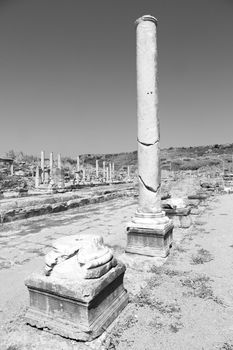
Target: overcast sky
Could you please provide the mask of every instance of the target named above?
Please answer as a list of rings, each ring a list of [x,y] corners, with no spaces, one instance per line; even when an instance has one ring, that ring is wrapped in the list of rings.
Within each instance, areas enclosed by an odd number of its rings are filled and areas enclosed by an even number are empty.
[[[47,154],[52,151],[73,157],[83,153],[112,153],[135,150],[137,146],[136,141],[136,111],[135,20],[142,15],[150,14],[158,18],[159,82],[159,113],[161,129],[161,147],[200,145],[233,142],[233,0],[91,0],[0,0],[0,155],[11,149],[37,155],[43,149]]]

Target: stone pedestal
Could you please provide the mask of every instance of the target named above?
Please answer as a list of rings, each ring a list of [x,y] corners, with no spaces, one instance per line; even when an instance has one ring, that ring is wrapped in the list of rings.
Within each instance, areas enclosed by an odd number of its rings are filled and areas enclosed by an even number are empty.
[[[191,208],[184,208],[170,209],[164,208],[164,210],[167,216],[173,221],[174,227],[185,228],[189,228],[192,224],[192,220],[190,215],[191,213]]]
[[[172,221],[167,218],[163,212],[163,217],[160,213],[157,218],[153,215],[148,214],[141,218],[137,218],[136,215],[128,225],[127,230],[127,243],[126,252],[129,253],[137,254],[156,257],[166,257],[169,253],[170,248],[172,244],[172,239],[173,225]]]
[[[95,280],[70,280],[54,278],[51,276],[46,276],[41,273],[35,273],[28,278],[25,282],[29,292],[30,298],[30,306],[26,315],[26,322],[31,325],[68,338],[78,340],[89,341],[102,334],[128,303],[128,295],[123,286],[123,280],[125,269],[124,264],[118,263],[118,265],[110,270],[103,276]]]
[[[201,213],[201,209],[199,208],[200,202],[200,200],[196,199],[188,199],[187,203],[191,211],[190,214],[193,215],[199,215]]]
[[[199,200],[199,205],[202,207],[206,207],[208,205],[207,202],[208,196],[205,194],[196,194],[192,195],[189,195],[188,198],[189,202],[190,202],[194,201]]]
[[[45,256],[45,267],[44,272],[36,273],[32,274],[25,282],[29,292],[30,300],[30,305],[25,317],[27,323],[38,328],[72,339],[86,341],[91,341],[105,331],[106,329],[118,315],[128,302],[128,295],[123,285],[123,279],[126,268],[124,264],[115,259],[111,250],[103,244],[103,238],[100,236],[82,235],[74,235],[60,238],[53,243],[53,249]]]

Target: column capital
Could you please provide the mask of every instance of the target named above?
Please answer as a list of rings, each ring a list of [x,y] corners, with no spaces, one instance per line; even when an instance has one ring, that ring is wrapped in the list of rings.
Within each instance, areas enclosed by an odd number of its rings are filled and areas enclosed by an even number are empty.
[[[157,27],[157,22],[158,22],[156,18],[150,15],[145,15],[141,17],[136,20],[135,23],[136,26],[139,24],[143,21],[152,21]]]

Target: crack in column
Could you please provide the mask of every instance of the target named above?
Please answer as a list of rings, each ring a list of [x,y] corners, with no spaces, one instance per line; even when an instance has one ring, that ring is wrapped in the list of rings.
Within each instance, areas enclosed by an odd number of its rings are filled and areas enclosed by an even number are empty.
[[[137,137],[137,141],[141,144],[145,146],[152,146],[159,142],[160,140],[159,139],[152,143],[147,143],[141,142]]]
[[[146,189],[154,193],[157,193],[159,189],[161,186],[161,184],[159,184],[155,190],[153,187],[146,185],[141,176],[139,174],[138,176],[139,178],[142,183]]]

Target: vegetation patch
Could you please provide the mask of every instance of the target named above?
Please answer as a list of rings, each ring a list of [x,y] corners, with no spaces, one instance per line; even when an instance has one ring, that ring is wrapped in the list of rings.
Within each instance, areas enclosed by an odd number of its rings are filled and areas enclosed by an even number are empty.
[[[180,271],[166,268],[162,267],[158,267],[154,265],[153,265],[150,270],[150,272],[151,272],[157,275],[166,275],[170,277],[181,276],[182,276],[186,273],[184,271]]]
[[[210,282],[210,278],[204,275],[199,275],[201,276],[189,277],[181,280],[182,287],[183,286],[189,288],[189,292],[188,293],[184,293],[184,295],[198,297],[202,299],[209,299],[213,298],[213,292],[211,288],[208,283]]]
[[[231,343],[232,344],[228,343],[224,343],[223,346],[218,350],[233,350],[233,344]]]
[[[149,326],[154,329],[152,330],[155,332],[157,332],[165,326],[164,323],[162,323],[160,318],[159,317],[155,317],[149,322]]]
[[[182,285],[183,286],[188,288],[190,290],[186,293],[183,293],[184,296],[191,296],[200,298],[206,300],[211,300],[218,304],[224,307],[224,303],[221,299],[214,295],[213,291],[208,283],[212,281],[211,280],[208,276],[204,275],[197,275],[199,276],[189,277],[180,280]]]
[[[174,333],[176,333],[184,326],[183,323],[178,320],[175,321],[169,325],[169,330]]]
[[[140,292],[133,297],[131,301],[139,307],[143,307],[148,306],[152,309],[157,311],[162,314],[168,314],[170,315],[174,313],[179,313],[181,310],[178,304],[176,303],[166,303],[158,299],[153,297],[151,294],[151,289],[149,289],[147,285],[146,287],[142,288],[141,288]]]
[[[188,249],[186,249],[179,245],[173,244],[173,252],[183,253],[188,251],[186,250]]]
[[[9,261],[1,261],[0,264],[0,270],[3,269],[9,269],[12,265],[13,264]]]
[[[195,265],[199,264],[203,264],[210,261],[214,259],[214,258],[210,253],[209,251],[202,248],[198,250],[196,255],[192,255],[191,260],[191,264]]]
[[[138,321],[134,314],[130,314],[124,320],[120,322],[115,326],[111,332],[110,336],[106,342],[105,343],[106,350],[114,350],[116,349],[125,330],[126,330],[134,326]]]

